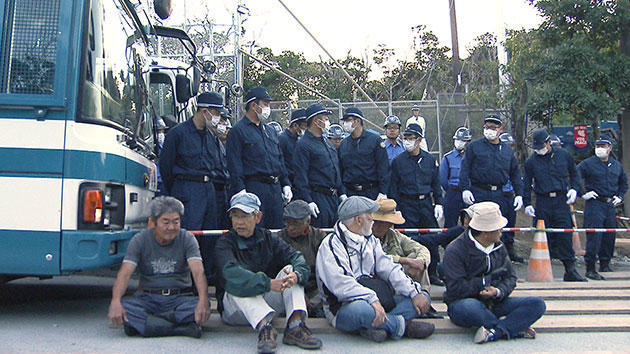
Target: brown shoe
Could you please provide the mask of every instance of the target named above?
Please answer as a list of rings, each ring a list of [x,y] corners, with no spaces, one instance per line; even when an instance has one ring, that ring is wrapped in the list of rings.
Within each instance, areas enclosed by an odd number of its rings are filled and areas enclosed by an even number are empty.
[[[422,339],[427,337],[431,335],[434,331],[435,327],[433,323],[419,321],[407,320],[405,323],[405,329],[404,336],[410,338]]]
[[[257,345],[258,353],[276,353],[278,333],[276,329],[271,326],[272,325],[267,324],[261,328],[258,334],[258,343]]]
[[[303,321],[298,326],[292,329],[286,327],[284,332],[283,341],[284,344],[297,346],[303,349],[320,349],[322,345],[322,341],[319,339],[312,336],[312,332],[310,330]]]

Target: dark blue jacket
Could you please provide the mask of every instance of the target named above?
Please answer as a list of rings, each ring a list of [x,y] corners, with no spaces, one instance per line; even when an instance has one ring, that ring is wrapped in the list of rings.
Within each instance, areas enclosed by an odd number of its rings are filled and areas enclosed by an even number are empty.
[[[278,137],[279,143],[284,159],[285,166],[287,171],[289,180],[293,183],[294,178],[295,174],[294,167],[294,154],[296,147],[298,137],[292,133],[286,128],[283,133]]]
[[[284,164],[284,160],[280,148],[276,131],[271,128],[261,122],[258,126],[246,117],[241,118],[228,133],[227,140],[227,159],[228,169],[230,173],[232,189],[235,193],[245,188],[245,176],[260,174],[279,177],[282,186],[290,185]]]
[[[216,181],[223,184],[230,184],[230,176],[227,165],[227,150],[225,145],[215,136],[215,141],[217,146],[218,154],[218,160],[215,167],[216,175]]]
[[[442,204],[442,193],[440,185],[440,178],[438,168],[435,160],[431,154],[421,149],[419,155],[413,156],[406,151],[398,155],[392,162],[392,166],[390,186],[388,197],[398,201],[400,198],[400,194],[424,194],[433,193],[433,199],[435,204]]]
[[[218,152],[216,143],[213,136],[207,129],[197,130],[192,119],[192,118],[175,126],[167,134],[160,154],[159,163],[160,171],[166,190],[169,194],[176,176],[180,175],[199,176],[208,175],[215,178],[215,163],[218,159]]]
[[[466,150],[461,166],[459,178],[461,190],[470,190],[472,184],[478,184],[493,185],[501,187],[505,185],[509,180],[512,182],[514,189],[516,195],[522,195],[522,181],[521,174],[518,164],[511,147],[504,143],[494,144],[490,143],[487,139],[481,138],[470,143]]]
[[[532,183],[535,182],[534,193],[544,194],[556,191],[565,192],[569,189],[575,189],[578,193],[581,190],[580,185],[579,176],[573,159],[569,152],[562,148],[557,147],[553,147],[552,151],[542,156],[534,153],[526,160],[524,168],[524,189],[523,200],[525,206],[531,205],[531,195]]]
[[[603,162],[597,156],[593,156],[586,159],[579,164],[577,169],[581,177],[584,181],[584,192],[595,191],[601,197],[609,197],[616,196],[623,198],[628,189],[628,180],[620,162],[610,157],[607,162]]]
[[[342,140],[338,151],[343,184],[361,184],[376,183],[380,193],[387,194],[389,178],[389,163],[384,143],[380,136],[373,133],[369,132],[364,128],[362,133],[358,138],[354,138],[350,135]]]
[[[344,188],[341,182],[341,177],[336,149],[325,137],[315,137],[311,132],[307,130],[304,135],[298,142],[294,158],[295,174],[294,186],[295,185],[297,199],[302,199],[308,203],[313,202],[311,191],[311,186],[315,186],[338,189],[338,195],[344,194]]]
[[[477,298],[481,300],[478,296],[479,292],[487,286],[491,285],[500,290],[500,296],[494,299],[493,302],[498,302],[506,298],[515,289],[517,277],[513,269],[506,249],[502,243],[495,244],[494,250],[488,255],[477,248],[469,236],[468,230],[450,243],[446,249],[441,267],[441,271],[445,281],[446,289],[443,300],[448,304],[456,300],[467,298]]]

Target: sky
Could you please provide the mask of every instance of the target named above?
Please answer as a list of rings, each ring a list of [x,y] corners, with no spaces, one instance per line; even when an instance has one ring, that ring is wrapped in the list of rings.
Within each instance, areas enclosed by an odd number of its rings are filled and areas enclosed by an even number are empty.
[[[442,45],[451,47],[449,14],[449,0],[391,0],[387,1],[331,0],[308,1],[304,0],[282,0],[335,58],[344,58],[348,52],[357,57],[371,57],[372,51],[379,43],[396,50],[398,58],[411,58],[411,27],[422,24],[437,35]],[[271,48],[278,55],[283,49],[304,53],[308,59],[315,60],[326,55],[287,12],[278,0],[239,0],[251,11],[244,24],[247,31],[242,42],[254,41],[257,45]],[[460,57],[466,57],[474,38],[487,32],[496,32],[501,22],[509,29],[535,28],[543,21],[535,9],[524,0],[455,0],[460,51]],[[185,18],[208,12],[215,23],[231,23],[231,15],[238,0],[201,0],[189,1],[173,1],[174,7],[173,14],[166,24],[175,24]]]

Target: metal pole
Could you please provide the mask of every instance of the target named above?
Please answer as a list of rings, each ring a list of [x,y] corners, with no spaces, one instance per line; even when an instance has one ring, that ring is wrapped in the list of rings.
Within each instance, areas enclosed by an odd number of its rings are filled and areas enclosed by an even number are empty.
[[[441,126],[440,119],[441,121],[440,112],[440,107],[439,94],[437,95],[436,108],[437,129],[438,134],[437,135],[438,143],[439,155],[439,159],[441,162],[442,156],[442,151],[441,130]]]

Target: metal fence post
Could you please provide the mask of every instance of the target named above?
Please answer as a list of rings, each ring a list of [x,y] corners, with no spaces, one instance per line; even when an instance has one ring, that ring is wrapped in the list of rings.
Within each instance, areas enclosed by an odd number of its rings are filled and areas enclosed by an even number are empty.
[[[440,116],[440,102],[439,98],[440,96],[439,94],[437,95],[436,108],[437,129],[438,133],[437,135],[438,139],[439,160],[440,162],[442,158],[442,142]]]

